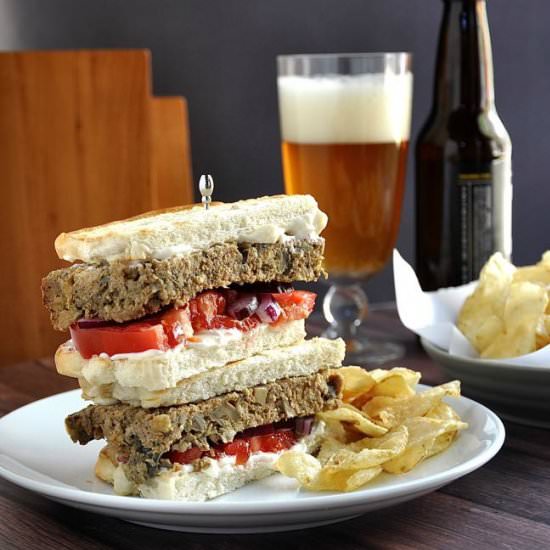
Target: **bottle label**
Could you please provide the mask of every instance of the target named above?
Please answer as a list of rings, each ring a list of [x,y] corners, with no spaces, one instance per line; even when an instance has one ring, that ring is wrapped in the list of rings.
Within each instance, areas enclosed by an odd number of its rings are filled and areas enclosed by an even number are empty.
[[[470,173],[466,172],[458,172],[458,184],[460,211],[460,243],[461,275],[462,283],[466,283],[478,278],[480,271],[495,249],[494,232],[493,185],[491,171]]]

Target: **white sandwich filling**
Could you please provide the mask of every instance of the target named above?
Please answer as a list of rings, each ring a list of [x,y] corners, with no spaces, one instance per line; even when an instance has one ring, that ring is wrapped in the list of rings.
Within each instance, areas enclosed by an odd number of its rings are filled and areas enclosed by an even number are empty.
[[[60,346],[57,351],[55,361],[59,374],[79,378],[88,388],[105,386],[113,384],[120,387],[140,388],[146,391],[153,392],[176,386],[180,381],[232,362],[247,358],[267,349],[293,345],[305,339],[305,320],[295,320],[275,326],[263,323],[246,332],[235,329],[220,329],[203,331],[194,335],[198,340],[181,345],[168,350],[149,350],[142,352],[111,355],[101,354],[85,360],[75,348],[71,340]]]
[[[288,224],[268,224],[251,229],[247,229],[237,232],[234,237],[238,244],[247,243],[273,244],[291,242],[298,240],[307,240],[314,241],[318,239],[321,230],[327,225],[323,216],[318,216],[314,214],[309,214],[301,218],[297,219]],[[132,246],[132,256],[151,258],[162,260],[190,253],[198,249],[187,243],[180,243],[156,248],[151,248],[145,244]]]
[[[127,478],[121,465],[107,464],[102,473],[101,478],[113,484],[115,493],[122,495],[139,495],[143,497],[170,500],[205,501],[232,491],[251,481],[264,478],[274,473],[274,465],[281,454],[288,451],[282,451],[277,453],[261,452],[252,453],[244,465],[236,465],[236,456],[227,456],[217,459],[206,458],[201,461],[202,466],[200,470],[196,470],[192,464],[186,465],[176,465],[171,469],[163,470],[156,476],[145,483],[137,486]],[[312,432],[303,438],[290,448],[289,451],[311,452],[318,448],[326,428],[323,421],[315,422]]]

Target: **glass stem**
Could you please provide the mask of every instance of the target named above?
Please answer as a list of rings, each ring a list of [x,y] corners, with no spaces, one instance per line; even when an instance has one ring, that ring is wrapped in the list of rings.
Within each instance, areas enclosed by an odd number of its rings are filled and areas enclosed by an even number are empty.
[[[325,334],[331,338],[340,337],[344,339],[348,345],[354,348],[357,346],[357,330],[364,318],[366,317],[368,309],[368,302],[366,294],[359,284],[341,284],[337,283],[332,285],[325,296],[323,303],[323,310],[326,320],[331,324]]]

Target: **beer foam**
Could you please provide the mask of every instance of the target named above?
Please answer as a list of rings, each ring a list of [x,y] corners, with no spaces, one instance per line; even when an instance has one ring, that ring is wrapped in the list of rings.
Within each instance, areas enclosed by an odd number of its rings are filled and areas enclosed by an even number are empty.
[[[386,73],[351,76],[330,75],[317,77],[285,76],[278,77],[279,105],[282,137],[284,141],[307,144],[334,143],[397,143],[408,141],[410,130],[412,85],[413,80],[411,72],[401,74]]]

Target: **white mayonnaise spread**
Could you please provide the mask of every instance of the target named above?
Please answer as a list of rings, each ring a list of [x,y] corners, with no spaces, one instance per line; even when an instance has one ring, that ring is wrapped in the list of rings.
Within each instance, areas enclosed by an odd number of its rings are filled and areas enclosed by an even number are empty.
[[[113,360],[124,359],[146,359],[161,356],[166,356],[166,354],[179,354],[183,348],[199,349],[206,350],[225,346],[231,342],[235,342],[243,338],[243,332],[235,328],[231,329],[219,329],[205,330],[198,333],[193,337],[197,341],[189,341],[178,345],[166,351],[156,349],[152,349],[141,352],[127,353],[121,353],[110,356],[105,353],[98,354],[100,358]]]
[[[288,451],[273,452],[260,452],[251,453],[245,464],[236,465],[236,456],[225,456],[217,459],[207,458],[204,459],[204,465],[198,473],[203,474],[211,478],[218,478],[236,469],[245,471],[254,469],[257,465],[262,464],[269,466],[273,466],[281,454]],[[312,431],[308,436],[304,437],[288,450],[305,453],[314,445],[314,443],[322,437],[326,426],[324,422],[320,421],[315,423]],[[180,472],[189,473],[194,472],[194,466],[191,464],[182,465]]]
[[[177,500],[199,501],[218,496],[241,486],[248,481],[265,477],[273,473],[274,466],[281,453],[256,452],[250,455],[246,463],[242,465],[237,465],[235,456],[226,456],[219,459],[204,459],[201,469],[196,471],[192,465],[181,465],[176,470],[165,469],[147,482],[137,487],[131,482],[127,480],[121,465],[117,466],[113,479],[115,492],[124,495],[140,493],[143,497]],[[302,439],[289,450],[309,453],[319,446],[326,426],[323,422],[318,422],[314,427],[312,433]]]
[[[313,240],[318,239],[320,233],[327,224],[327,215],[318,210],[307,214],[286,224],[273,224],[261,225],[251,229],[246,229],[234,232],[237,243],[261,243],[266,244],[285,243],[301,239]],[[184,255],[193,251],[193,247],[188,244],[179,244],[160,248],[151,248],[145,245],[138,251],[134,245],[132,253],[138,257],[149,257],[162,260],[172,257]]]

